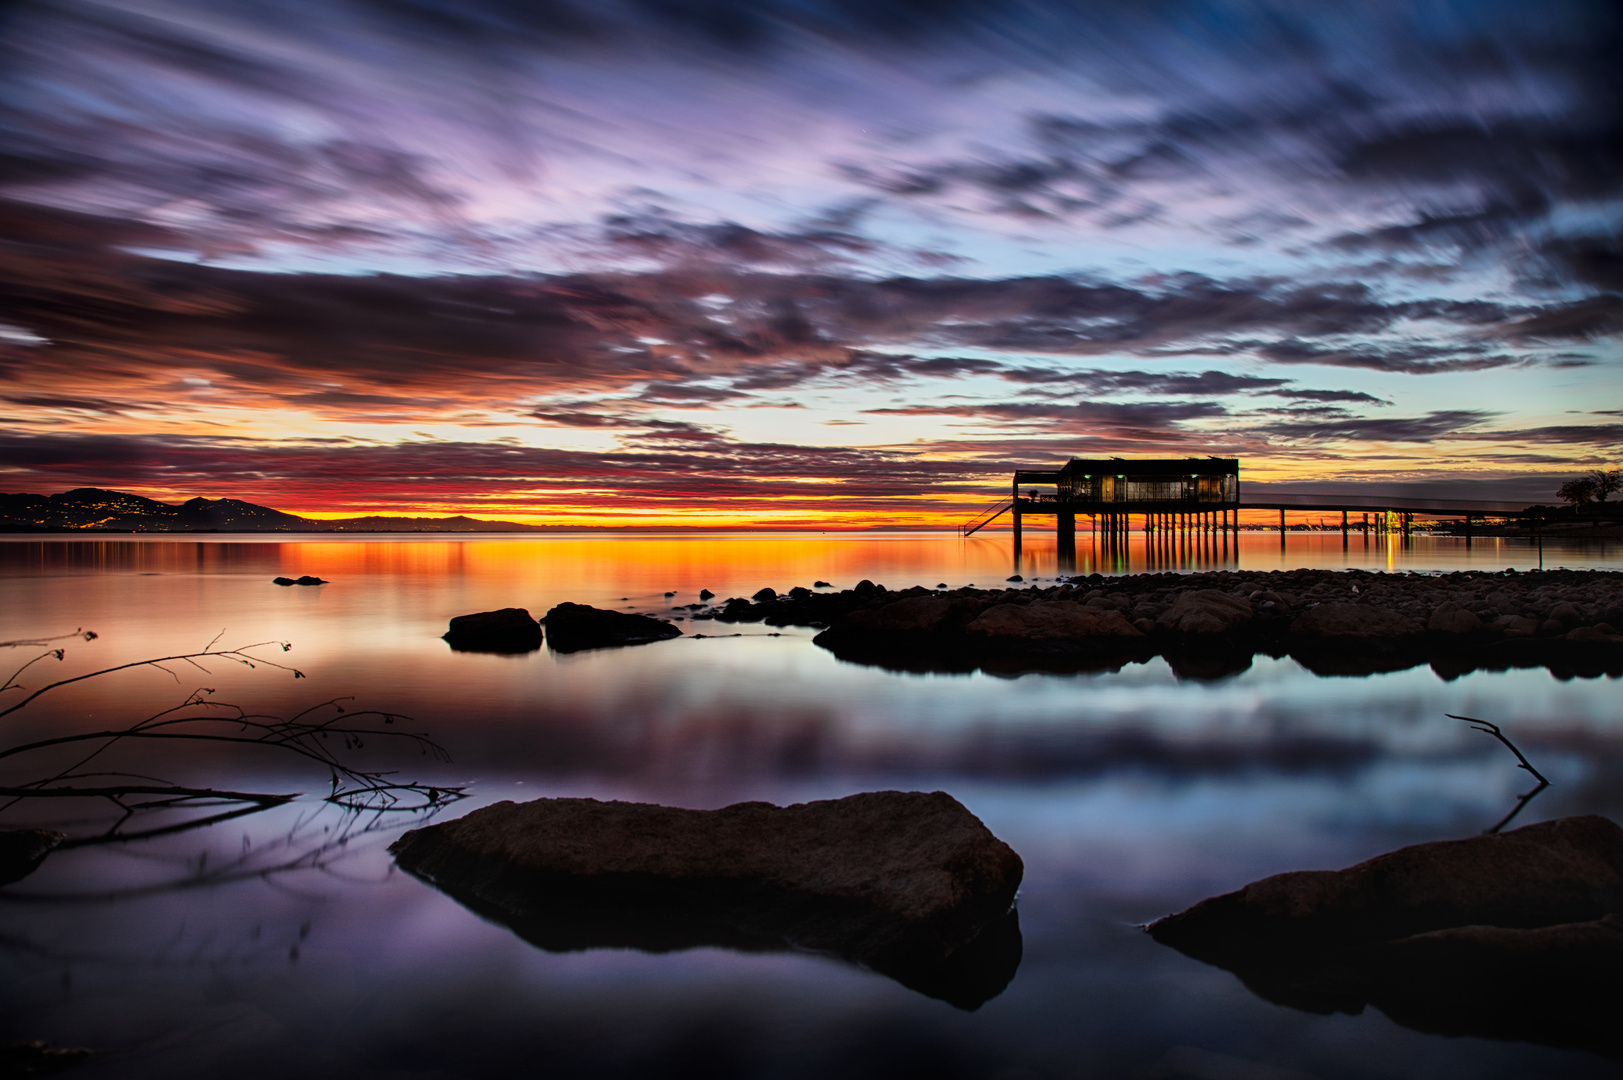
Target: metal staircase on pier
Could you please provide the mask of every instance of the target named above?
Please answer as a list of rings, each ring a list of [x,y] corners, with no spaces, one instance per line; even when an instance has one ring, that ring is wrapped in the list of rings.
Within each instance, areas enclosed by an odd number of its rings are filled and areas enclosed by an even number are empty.
[[[1013,498],[1006,498],[994,504],[982,511],[971,521],[959,526],[958,530],[961,536],[966,537],[973,534],[1010,510],[1014,502]]]

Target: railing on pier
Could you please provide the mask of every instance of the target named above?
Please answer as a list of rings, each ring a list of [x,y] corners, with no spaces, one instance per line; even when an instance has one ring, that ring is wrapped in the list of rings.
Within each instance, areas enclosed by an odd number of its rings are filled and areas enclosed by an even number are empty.
[[[986,508],[970,521],[958,527],[960,535],[966,537],[971,535],[1010,510],[1014,503],[1013,498],[1004,498]]]

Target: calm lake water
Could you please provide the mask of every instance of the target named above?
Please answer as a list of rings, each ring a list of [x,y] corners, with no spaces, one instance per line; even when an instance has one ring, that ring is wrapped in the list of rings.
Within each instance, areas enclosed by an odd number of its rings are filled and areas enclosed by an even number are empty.
[[[409,715],[452,755],[449,764],[370,741],[355,763],[471,791],[444,816],[502,799],[574,794],[709,808],[751,798],[787,803],[887,788],[948,790],[1024,857],[1022,966],[1003,994],[970,1013],[829,957],[703,949],[656,955],[626,950],[545,953],[392,867],[384,848],[416,816],[354,817],[320,803],[326,772],[208,745],[117,759],[119,769],[235,789],[305,791],[312,797],[206,828],[58,852],[26,880],[0,890],[0,1040],[37,1039],[96,1052],[70,1075],[89,1077],[879,1076],[984,1077],[1613,1077],[1617,1062],[1532,1044],[1420,1034],[1370,1009],[1360,1016],[1308,1014],[1257,999],[1233,975],[1154,944],[1137,924],[1275,871],[1345,865],[1409,842],[1472,835],[1498,819],[1527,785],[1504,748],[1443,714],[1462,713],[1500,722],[1554,783],[1519,821],[1591,812],[1623,820],[1623,710],[1615,679],[1559,681],[1543,670],[1478,673],[1447,682],[1425,667],[1367,678],[1317,678],[1291,661],[1260,657],[1249,671],[1217,682],[1180,682],[1161,661],[1085,676],[904,675],[841,663],[811,643],[810,630],[680,623],[692,636],[633,649],[510,657],[451,652],[439,638],[450,616],[511,605],[539,613],[564,600],[647,611],[796,584],[995,585],[1012,573],[1050,578],[1059,568],[1052,540],[1027,541],[1017,564],[1007,538],[916,535],[423,537],[0,539],[0,641],[90,628],[100,636],[26,672],[26,686],[205,645],[290,641],[259,652],[306,674],[222,664],[136,670],[72,685],[5,719],[7,742],[122,724],[175,705],[200,686],[256,712],[285,715],[331,698]],[[1390,548],[1337,534],[1255,535],[1200,559],[1252,569],[1350,565],[1392,570],[1623,567],[1623,545],[1531,547],[1524,541],[1424,538]],[[77,837],[112,823],[101,806],[10,808],[0,824],[49,819]],[[273,586],[276,575],[327,577],[322,588]],[[1083,540],[1077,571],[1102,568]],[[15,667],[41,649],[0,652]]]

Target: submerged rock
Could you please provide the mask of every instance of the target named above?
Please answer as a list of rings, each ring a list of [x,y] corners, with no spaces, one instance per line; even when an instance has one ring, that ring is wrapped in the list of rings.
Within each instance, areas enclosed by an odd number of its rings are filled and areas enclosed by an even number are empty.
[[[1011,907],[1023,873],[1021,858],[948,794],[883,791],[784,807],[754,801],[709,811],[587,799],[544,799],[522,804],[500,803],[451,822],[408,832],[390,848],[400,866],[544,948],[562,950],[614,945],[661,951],[709,944],[747,950],[796,949],[827,953],[868,966],[920,991],[971,1009],[1002,990],[1019,964],[1020,937]]]
[[[506,608],[497,610],[453,617],[443,638],[455,650],[513,654],[534,651],[542,645],[543,635],[540,625],[525,608]]]
[[[305,575],[296,579],[280,576],[273,579],[273,583],[282,586],[317,586],[329,583],[325,580],[312,575]]]
[[[38,829],[17,829],[13,830],[0,830],[0,885],[9,884],[22,879],[33,872],[48,854],[66,839],[65,835],[57,831]]]
[[[1623,962],[1623,829],[1603,817],[1585,816],[1534,824],[1507,833],[1409,846],[1340,871],[1309,871],[1275,875],[1149,924],[1148,932],[1157,940],[1197,959],[1230,969],[1265,999],[1316,1012],[1357,1012],[1371,1003],[1401,1023],[1423,1030],[1510,1038],[1621,1053],[1623,1037],[1615,1020],[1623,995],[1614,974]]]
[[[546,627],[546,637],[551,650],[562,652],[640,644],[683,636],[680,629],[656,618],[565,602],[552,608],[542,620]]]

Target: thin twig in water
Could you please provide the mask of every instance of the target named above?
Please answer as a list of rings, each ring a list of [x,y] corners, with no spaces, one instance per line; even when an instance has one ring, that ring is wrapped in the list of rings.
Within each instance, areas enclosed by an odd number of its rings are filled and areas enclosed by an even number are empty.
[[[1444,714],[1450,718],[1463,721],[1473,725],[1474,729],[1494,737],[1511,751],[1518,760],[1518,767],[1530,773],[1538,782],[1534,788],[1519,797],[1516,804],[1507,815],[1494,825],[1484,831],[1485,835],[1496,834],[1513,820],[1532,799],[1550,786],[1551,782],[1538,771],[1496,724],[1479,719],[1451,714]]]

